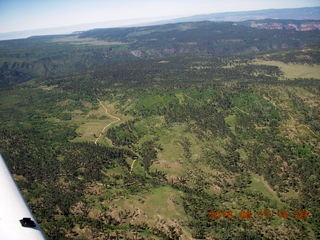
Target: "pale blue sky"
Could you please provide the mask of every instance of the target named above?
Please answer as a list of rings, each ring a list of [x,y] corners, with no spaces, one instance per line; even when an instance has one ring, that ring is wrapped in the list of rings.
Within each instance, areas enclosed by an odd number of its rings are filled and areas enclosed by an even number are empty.
[[[186,16],[204,13],[250,10],[274,8],[294,8],[301,7],[320,6],[320,0],[0,0],[0,32],[8,32],[34,29],[66,26],[79,24],[119,20],[149,18],[168,17],[177,17]]]

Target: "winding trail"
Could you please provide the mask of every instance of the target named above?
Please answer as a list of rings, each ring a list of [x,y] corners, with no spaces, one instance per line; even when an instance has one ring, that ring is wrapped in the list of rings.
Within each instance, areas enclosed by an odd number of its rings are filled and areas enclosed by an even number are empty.
[[[107,108],[106,107],[102,102],[101,100],[97,98],[97,99],[99,103],[103,108],[105,111],[106,115],[107,115],[112,118],[115,119],[115,120],[107,124],[102,130],[97,138],[96,137],[95,144],[97,144],[99,140],[102,136],[106,129],[111,125],[120,121],[122,120],[120,118],[113,115],[109,113]],[[136,159],[134,159],[130,167],[130,174],[132,173]]]
[[[251,115],[249,113],[244,111],[236,106],[233,108],[235,108],[243,113],[247,115]]]
[[[133,161],[130,168],[130,173],[132,173],[134,165],[136,161],[137,160],[133,160]]]
[[[97,99],[99,103],[103,108],[105,111],[106,115],[107,115],[112,118],[116,120],[114,121],[113,121],[108,124],[103,128],[98,137],[95,141],[95,144],[97,144],[99,140],[102,136],[104,132],[110,125],[118,122],[122,120],[121,119],[109,113],[107,109],[100,100],[101,99]]]
[[[202,103],[198,100],[193,98],[186,94],[183,94],[184,96],[190,99],[199,103]]]

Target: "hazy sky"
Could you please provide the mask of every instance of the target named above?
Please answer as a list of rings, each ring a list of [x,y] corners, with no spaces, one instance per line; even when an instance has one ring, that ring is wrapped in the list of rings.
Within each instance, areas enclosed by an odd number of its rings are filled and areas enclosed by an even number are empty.
[[[232,11],[251,10],[273,8],[292,8],[314,6],[320,6],[320,0],[0,0],[0,32],[8,32],[44,28],[56,27],[88,23],[141,18],[170,17],[177,17],[205,13],[210,13]]]

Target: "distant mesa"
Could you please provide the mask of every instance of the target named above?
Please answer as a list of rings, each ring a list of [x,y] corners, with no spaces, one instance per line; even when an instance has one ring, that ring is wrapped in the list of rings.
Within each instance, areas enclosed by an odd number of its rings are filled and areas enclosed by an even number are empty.
[[[16,39],[42,35],[65,34],[70,34],[72,33],[77,35],[83,33],[85,30],[94,29],[124,27],[128,27],[151,26],[172,23],[192,22],[209,21],[224,21],[237,22],[253,20],[274,19],[310,20],[320,20],[320,7],[309,7],[305,8],[275,9],[235,12],[230,12],[196,15],[187,17],[171,19],[156,21],[148,19],[133,20],[104,22],[77,25],[73,26],[66,26],[44,29],[29,30],[16,32],[0,33],[0,40]],[[298,29],[298,31],[307,31],[317,29],[319,29],[319,25],[313,25],[299,26],[289,26],[293,29]],[[276,29],[274,25],[273,29]]]

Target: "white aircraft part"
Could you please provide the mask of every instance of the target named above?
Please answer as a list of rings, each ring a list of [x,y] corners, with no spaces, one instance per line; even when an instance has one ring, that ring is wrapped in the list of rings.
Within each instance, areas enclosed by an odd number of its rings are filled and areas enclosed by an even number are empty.
[[[45,239],[39,226],[28,207],[16,185],[1,155],[0,156],[0,239],[7,240],[43,240]],[[24,218],[29,218],[35,223],[35,227],[29,226],[23,226],[20,221]]]

